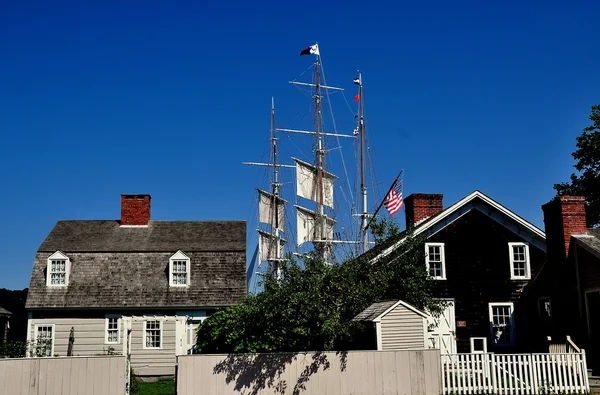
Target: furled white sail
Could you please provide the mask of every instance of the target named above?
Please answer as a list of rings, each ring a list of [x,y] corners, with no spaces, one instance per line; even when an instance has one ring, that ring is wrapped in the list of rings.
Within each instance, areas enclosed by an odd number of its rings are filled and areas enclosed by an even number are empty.
[[[259,258],[261,262],[266,261],[282,260],[284,257],[284,247],[286,240],[281,238],[277,238],[269,233],[258,230],[259,236]]]
[[[323,215],[324,225],[323,235],[316,234],[316,225],[315,227],[316,216],[315,212],[299,206],[295,206],[297,210],[297,231],[298,245],[302,245],[303,243],[318,240],[333,240],[333,231],[335,220]]]
[[[284,206],[285,200],[278,197],[275,204],[275,196],[272,194],[259,189],[259,222],[270,224],[274,230],[276,228],[282,231],[284,230]],[[277,206],[277,217],[275,217],[275,206]]]
[[[318,169],[312,165],[295,158],[293,158],[296,163],[296,183],[297,195],[304,198],[319,202],[318,173]],[[336,176],[330,173],[323,171],[323,204],[333,208],[334,202],[333,198],[334,184],[334,180]]]

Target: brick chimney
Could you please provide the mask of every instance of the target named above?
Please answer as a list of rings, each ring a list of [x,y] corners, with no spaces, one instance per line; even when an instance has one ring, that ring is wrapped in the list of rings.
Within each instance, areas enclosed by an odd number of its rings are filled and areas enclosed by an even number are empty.
[[[121,194],[121,220],[120,225],[148,225],[150,218],[150,206],[151,196],[146,194],[140,194],[136,195],[128,194]]]
[[[417,224],[426,219],[439,213],[443,210],[443,194],[432,194],[414,193],[405,198],[404,202],[405,206],[406,222],[407,229],[411,227],[415,224]]]
[[[585,198],[580,196],[566,196],[557,196],[549,202],[542,206],[546,235],[547,250],[549,256],[555,256],[560,259],[564,259],[568,255],[571,235],[585,234],[587,230],[586,226],[585,203]]]

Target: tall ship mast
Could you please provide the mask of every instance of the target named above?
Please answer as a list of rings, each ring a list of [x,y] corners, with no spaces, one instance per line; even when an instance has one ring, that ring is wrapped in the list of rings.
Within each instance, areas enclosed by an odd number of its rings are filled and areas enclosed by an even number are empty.
[[[300,55],[314,55],[314,79],[310,81],[290,81],[291,84],[301,89],[308,89],[311,98],[314,117],[311,130],[276,127],[274,99],[271,104],[271,115],[269,163],[253,162],[244,162],[244,164],[269,167],[270,173],[270,191],[258,189],[258,250],[255,254],[259,269],[266,262],[266,274],[275,278],[280,276],[280,263],[287,258],[285,252],[299,253],[301,247],[312,244],[314,255],[327,262],[334,262],[342,257],[336,256],[335,247],[340,245],[353,246],[350,253],[359,254],[367,250],[369,245],[368,225],[369,221],[367,193],[368,189],[365,176],[366,149],[362,78],[362,72],[353,82],[359,86],[358,100],[357,127],[352,134],[336,133],[335,122],[332,123],[333,131],[326,129],[323,118],[323,106],[324,98],[329,99],[330,92],[343,93],[344,89],[326,85],[323,72],[319,46],[315,44],[302,51]],[[360,163],[357,169],[360,182],[359,203],[349,202],[346,194],[342,193],[348,206],[354,210],[348,217],[357,217],[361,220],[351,219],[353,225],[358,225],[359,231],[354,233],[337,230],[339,212],[338,197],[334,203],[334,190],[338,177],[329,171],[330,155],[333,151],[341,151],[342,146],[341,139],[350,140],[356,144],[357,140]],[[291,155],[291,164],[280,163],[278,146],[279,136],[283,133],[288,140],[291,135],[308,137],[312,137],[311,149],[313,158],[301,159]],[[294,204],[295,216],[286,215],[291,205],[282,196],[282,187],[287,184],[295,186]],[[295,183],[290,181],[292,171],[286,173],[285,182],[281,182],[281,172],[285,169],[295,169]],[[335,139],[341,145],[331,149],[327,146],[326,139]]]

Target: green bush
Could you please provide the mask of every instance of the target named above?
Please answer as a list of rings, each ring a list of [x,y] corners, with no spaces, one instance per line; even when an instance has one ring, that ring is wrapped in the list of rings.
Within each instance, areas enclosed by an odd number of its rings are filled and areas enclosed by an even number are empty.
[[[0,358],[21,358],[26,357],[27,351],[27,342],[23,341],[9,341],[0,343]]]

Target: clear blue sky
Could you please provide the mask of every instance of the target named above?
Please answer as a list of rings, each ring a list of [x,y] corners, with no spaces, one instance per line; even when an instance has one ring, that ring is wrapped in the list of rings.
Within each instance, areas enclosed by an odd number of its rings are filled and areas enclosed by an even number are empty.
[[[151,193],[153,220],[248,219],[258,174],[242,165],[242,160],[258,160],[268,136],[270,97],[275,96],[284,120],[292,116],[296,90],[286,84],[307,68],[311,60],[297,56],[302,48],[319,41],[329,83],[351,88],[356,69],[364,70],[370,136],[383,178],[392,179],[399,168],[405,168],[405,194],[416,192],[444,193],[447,205],[478,189],[538,226],[544,227],[540,205],[553,198],[553,184],[567,179],[572,169],[575,138],[587,124],[591,105],[600,103],[600,53],[597,49],[599,1],[544,1],[318,2],[88,1],[4,1],[0,7],[0,179],[1,183],[0,286],[15,289],[27,287],[36,250],[58,219],[118,219],[120,193]],[[347,126],[354,120],[344,113]]]

